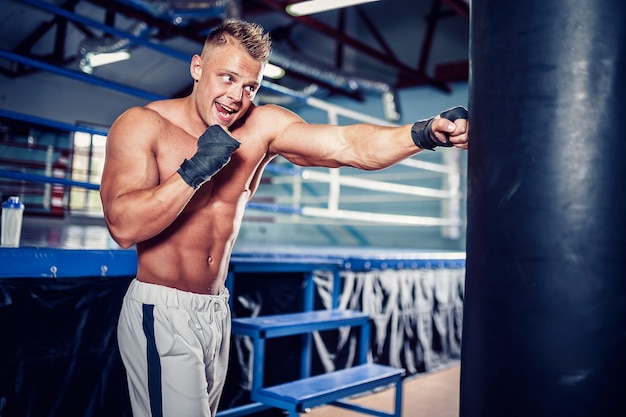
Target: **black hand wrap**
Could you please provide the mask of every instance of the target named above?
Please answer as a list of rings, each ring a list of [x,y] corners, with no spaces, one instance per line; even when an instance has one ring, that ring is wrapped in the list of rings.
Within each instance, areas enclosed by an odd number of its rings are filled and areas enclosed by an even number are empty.
[[[446,132],[446,141],[443,142],[437,138],[432,129],[432,124],[435,118],[430,118],[430,119],[418,121],[412,126],[411,133],[413,141],[419,148],[431,150],[438,146],[445,147],[450,147],[454,146],[450,141],[449,136]],[[468,111],[464,108],[459,106],[445,111],[440,114],[440,117],[447,119],[453,122],[457,119],[467,119],[468,115]]]
[[[239,148],[240,143],[223,130],[219,125],[212,125],[205,130],[198,140],[198,149],[195,155],[183,162],[177,172],[178,172],[187,184],[196,189],[208,180],[226,165],[229,161],[233,152]]]

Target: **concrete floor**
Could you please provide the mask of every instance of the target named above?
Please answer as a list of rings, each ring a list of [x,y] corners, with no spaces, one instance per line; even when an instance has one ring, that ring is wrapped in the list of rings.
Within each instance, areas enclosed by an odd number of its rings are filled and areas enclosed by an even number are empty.
[[[414,376],[405,379],[403,385],[402,417],[458,417],[460,400],[460,364],[458,363],[442,370]],[[387,412],[392,412],[395,393],[394,387],[371,394],[349,400],[357,404],[378,409]],[[312,409],[308,414],[302,414],[303,417],[352,417],[363,416],[364,414],[332,406],[323,406]]]

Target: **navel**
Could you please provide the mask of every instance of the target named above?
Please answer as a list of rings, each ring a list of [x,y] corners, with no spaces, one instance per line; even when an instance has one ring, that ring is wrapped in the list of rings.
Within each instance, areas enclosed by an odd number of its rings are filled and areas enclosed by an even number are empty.
[[[208,256],[207,259],[207,264],[211,264],[213,260],[211,256]]]

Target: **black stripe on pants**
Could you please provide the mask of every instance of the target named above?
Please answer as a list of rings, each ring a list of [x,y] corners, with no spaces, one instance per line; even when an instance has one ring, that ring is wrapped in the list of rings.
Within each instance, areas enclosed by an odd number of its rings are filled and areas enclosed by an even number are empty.
[[[156,345],[154,325],[154,305],[143,304],[143,327],[147,342],[147,362],[148,384],[151,412],[153,417],[163,417],[162,398],[161,373],[161,368],[160,359],[157,350]]]

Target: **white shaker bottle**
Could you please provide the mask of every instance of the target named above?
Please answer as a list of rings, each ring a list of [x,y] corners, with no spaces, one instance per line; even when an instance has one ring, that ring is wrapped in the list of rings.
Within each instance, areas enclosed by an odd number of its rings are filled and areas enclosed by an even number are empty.
[[[1,223],[1,247],[18,247],[20,242],[22,223],[24,208],[24,204],[20,201],[18,196],[11,196],[7,201],[2,204]]]

